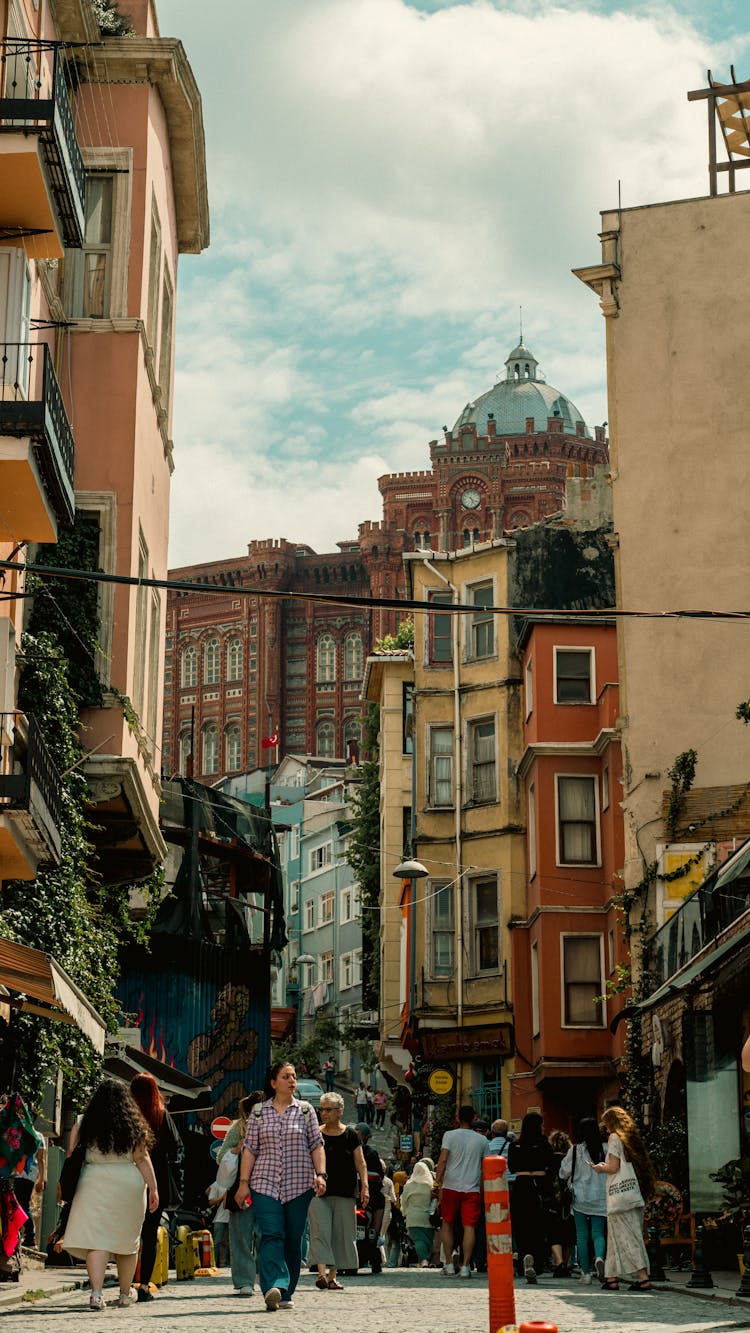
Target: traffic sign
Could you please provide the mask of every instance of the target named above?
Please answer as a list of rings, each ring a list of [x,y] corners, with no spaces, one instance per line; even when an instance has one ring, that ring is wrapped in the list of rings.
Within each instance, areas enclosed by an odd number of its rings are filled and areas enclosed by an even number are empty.
[[[211,1124],[211,1132],[214,1138],[221,1140],[224,1139],[232,1123],[230,1119],[224,1116],[219,1116],[214,1119]]]
[[[218,1154],[221,1149],[222,1144],[222,1140],[214,1140],[209,1147],[209,1151],[214,1161],[218,1161]]]

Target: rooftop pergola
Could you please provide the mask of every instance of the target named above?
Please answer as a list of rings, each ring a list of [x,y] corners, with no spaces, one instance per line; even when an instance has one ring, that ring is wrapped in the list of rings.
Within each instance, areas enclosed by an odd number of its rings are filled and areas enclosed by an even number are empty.
[[[730,66],[732,83],[726,84],[717,83],[708,70],[707,75],[709,86],[705,89],[689,91],[688,101],[706,100],[708,113],[709,159],[710,195],[718,195],[718,176],[720,172],[728,173],[728,188],[731,193],[735,192],[736,186],[735,176],[737,171],[750,166],[750,80],[740,83],[736,81],[734,67]],[[726,162],[717,161],[717,141],[716,126],[717,120],[720,125],[728,158]]]

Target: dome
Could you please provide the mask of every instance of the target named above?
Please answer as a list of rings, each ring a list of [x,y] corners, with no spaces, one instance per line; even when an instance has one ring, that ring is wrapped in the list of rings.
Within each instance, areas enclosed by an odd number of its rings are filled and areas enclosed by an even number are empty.
[[[562,418],[564,434],[577,435],[577,423],[582,422],[584,437],[592,438],[580,412],[568,397],[545,382],[538,369],[538,362],[522,340],[510,353],[505,362],[506,376],[474,401],[467,404],[454,426],[454,433],[467,424],[475,425],[479,435],[486,435],[489,416],[494,416],[498,435],[526,435],[526,421],[533,416],[535,431],[540,433],[547,430],[548,417]]]

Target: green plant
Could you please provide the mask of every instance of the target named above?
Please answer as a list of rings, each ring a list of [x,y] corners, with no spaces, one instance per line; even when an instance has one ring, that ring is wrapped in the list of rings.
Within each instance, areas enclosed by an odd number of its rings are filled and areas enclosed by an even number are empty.
[[[652,1161],[657,1179],[668,1181],[678,1187],[685,1198],[689,1191],[687,1125],[683,1119],[675,1117],[655,1126],[649,1126],[643,1133],[643,1138]]]
[[[667,770],[667,774],[671,781],[671,789],[665,823],[668,840],[673,841],[683,807],[685,794],[691,789],[694,781],[698,756],[694,749],[690,749],[683,752],[676,757],[672,767]]]
[[[381,638],[375,638],[374,654],[386,653],[406,649],[414,649],[414,620],[408,619],[401,622],[395,635],[387,634]]]
[[[710,1178],[722,1185],[725,1211],[723,1218],[733,1220],[743,1224],[750,1221],[750,1157],[744,1157],[730,1160],[716,1171],[710,1173]]]
[[[363,751],[370,756],[360,767],[360,782],[351,799],[352,812],[351,831],[346,854],[347,862],[355,873],[359,888],[362,917],[363,960],[362,979],[363,1006],[376,1009],[379,1004],[380,976],[380,782],[378,740],[379,724],[379,707],[370,702],[364,719]]]

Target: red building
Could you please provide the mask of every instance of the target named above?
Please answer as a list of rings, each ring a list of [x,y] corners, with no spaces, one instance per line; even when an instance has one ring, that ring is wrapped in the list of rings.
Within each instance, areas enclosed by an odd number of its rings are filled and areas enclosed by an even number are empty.
[[[616,721],[620,709],[615,621],[594,618],[576,623],[527,620],[520,639],[524,692],[524,752],[517,772],[524,783],[527,817],[526,916],[513,921],[513,986],[516,1044],[516,1072],[511,1077],[513,1118],[541,1106],[548,1127],[574,1128],[580,1116],[599,1112],[607,1098],[618,1094],[624,1031],[612,1035],[609,1024],[624,1002],[620,996],[602,1000],[608,984],[618,981],[617,967],[627,961],[619,914],[612,900],[621,887],[618,875],[624,855],[620,805],[622,764]]]
[[[383,501],[382,521],[360,523],[358,538],[339,542],[337,552],[318,555],[308,546],[283,539],[251,542],[246,556],[171,570],[169,577],[206,585],[206,593],[171,593],[168,599],[163,758],[166,773],[184,773],[191,752],[195,776],[207,781],[264,763],[261,739],[278,728],[281,753],[294,752],[341,758],[361,739],[359,694],[365,658],[375,638],[394,630],[400,617],[393,611],[326,606],[293,598],[294,593],[337,591],[360,597],[405,597],[403,552],[416,549],[456,550],[524,526],[564,509],[566,478],[584,475],[609,458],[603,427],[591,433],[571,400],[544,382],[532,353],[521,342],[507,357],[504,374],[492,388],[466,405],[452,429],[430,444],[430,470],[386,475],[378,481]],[[245,595],[247,589],[290,594],[289,598]]]

